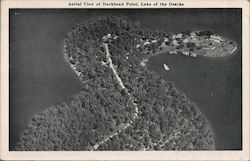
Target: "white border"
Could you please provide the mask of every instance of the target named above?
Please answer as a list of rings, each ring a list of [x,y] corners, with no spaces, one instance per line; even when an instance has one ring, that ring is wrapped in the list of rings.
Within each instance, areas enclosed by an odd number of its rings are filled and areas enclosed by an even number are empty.
[[[0,99],[1,106],[0,113],[1,115],[0,120],[1,130],[0,137],[1,135],[0,146],[0,160],[75,160],[249,160],[249,128],[250,130],[249,121],[249,64],[249,2],[246,0],[217,0],[209,1],[203,0],[199,1],[195,0],[181,0],[177,2],[185,3],[184,7],[174,7],[177,8],[242,8],[242,44],[243,48],[242,53],[242,60],[243,67],[242,71],[243,107],[242,115],[243,119],[243,150],[233,151],[167,151],[131,152],[125,151],[113,152],[109,151],[103,152],[76,152],[71,151],[63,152],[17,152],[9,151],[8,143],[9,137],[9,109],[8,111],[9,103],[9,54],[9,46],[8,42],[9,38],[9,8],[84,8],[83,6],[79,7],[68,7],[68,0],[53,1],[47,0],[42,1],[28,0],[2,0],[1,3],[1,67],[1,90]],[[153,1],[146,1],[136,0],[135,2],[149,2],[153,3]],[[98,0],[94,2],[107,2],[107,0],[102,1]],[[117,7],[114,8],[128,8],[127,6]],[[117,0],[115,2],[125,2],[127,1]],[[135,7],[136,8],[147,8],[143,6]],[[93,2],[90,0],[84,0],[84,2]],[[149,8],[159,8],[156,5]],[[162,0],[162,2],[174,2],[170,1]],[[99,8],[98,6],[97,6],[87,8]],[[169,6],[163,8],[174,8]],[[102,6],[101,8],[111,8]],[[73,2],[77,2],[77,0],[72,1]]]

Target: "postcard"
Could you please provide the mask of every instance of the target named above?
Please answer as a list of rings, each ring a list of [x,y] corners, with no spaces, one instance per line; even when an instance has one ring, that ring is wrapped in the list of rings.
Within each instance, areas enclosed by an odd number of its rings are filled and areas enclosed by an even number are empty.
[[[167,0],[143,1],[139,0],[133,1],[79,0],[39,1],[27,0],[23,1],[15,0],[2,0],[1,5],[1,122],[1,160],[189,160],[249,160],[249,59],[249,1],[224,0],[205,1],[189,0],[171,1]]]

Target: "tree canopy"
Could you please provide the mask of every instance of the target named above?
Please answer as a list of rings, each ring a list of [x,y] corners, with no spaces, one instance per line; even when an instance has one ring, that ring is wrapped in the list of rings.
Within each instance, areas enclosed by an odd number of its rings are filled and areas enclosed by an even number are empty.
[[[136,44],[141,44],[143,40],[159,39],[163,36],[170,35],[161,31],[153,31],[144,28],[137,22],[131,22],[128,18],[120,17],[106,16],[108,17],[96,17],[76,26],[68,35],[65,41],[65,48],[64,52],[70,57],[77,66],[77,70],[81,72],[80,78],[83,85],[82,91],[78,94],[72,97],[71,101],[51,107],[39,114],[35,115],[31,122],[22,135],[20,141],[15,149],[18,150],[90,150],[93,145],[118,129],[123,124],[131,120],[132,115],[135,111],[133,105],[125,91],[121,89],[110,68],[101,63],[106,61],[106,53],[103,47],[103,36],[109,34],[118,36],[118,39],[112,39],[108,44],[113,63],[117,67],[117,71],[129,93],[137,103],[139,108],[139,117],[135,121],[131,127],[123,131],[98,148],[98,150],[205,150],[214,148],[214,138],[212,130],[206,118],[196,105],[189,100],[183,93],[177,90],[171,82],[166,81],[154,72],[148,70],[140,65],[143,58],[155,53],[161,42],[141,48],[136,48]]]

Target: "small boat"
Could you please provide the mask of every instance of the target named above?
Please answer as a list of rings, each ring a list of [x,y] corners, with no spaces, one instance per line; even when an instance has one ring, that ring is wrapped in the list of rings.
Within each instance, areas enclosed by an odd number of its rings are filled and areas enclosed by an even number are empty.
[[[168,71],[169,70],[171,69],[165,64],[164,65],[164,69]]]

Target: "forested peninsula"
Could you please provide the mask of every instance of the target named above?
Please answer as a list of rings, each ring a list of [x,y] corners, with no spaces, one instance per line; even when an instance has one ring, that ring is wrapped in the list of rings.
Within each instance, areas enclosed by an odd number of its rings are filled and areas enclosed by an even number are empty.
[[[207,31],[184,32],[180,35],[176,35],[159,31],[152,31],[141,26],[139,22],[133,22],[126,18],[120,17],[104,16],[106,17],[96,17],[76,26],[67,36],[65,40],[64,53],[65,59],[76,73],[82,83],[82,88],[80,93],[74,96],[71,101],[50,107],[41,113],[34,116],[31,122],[23,133],[15,150],[33,151],[48,150],[52,151],[67,150],[79,151],[84,150],[210,150],[215,148],[214,135],[211,127],[205,116],[194,103],[187,98],[182,92],[176,89],[172,83],[165,80],[154,72],[147,70],[144,60],[163,51],[168,51],[169,54],[181,54],[194,57],[199,55],[208,56],[218,56],[227,55],[234,52],[236,46],[235,43],[225,38],[219,37]],[[223,52],[213,55],[209,48],[216,51],[222,50]],[[205,46],[201,41],[208,41]]]

